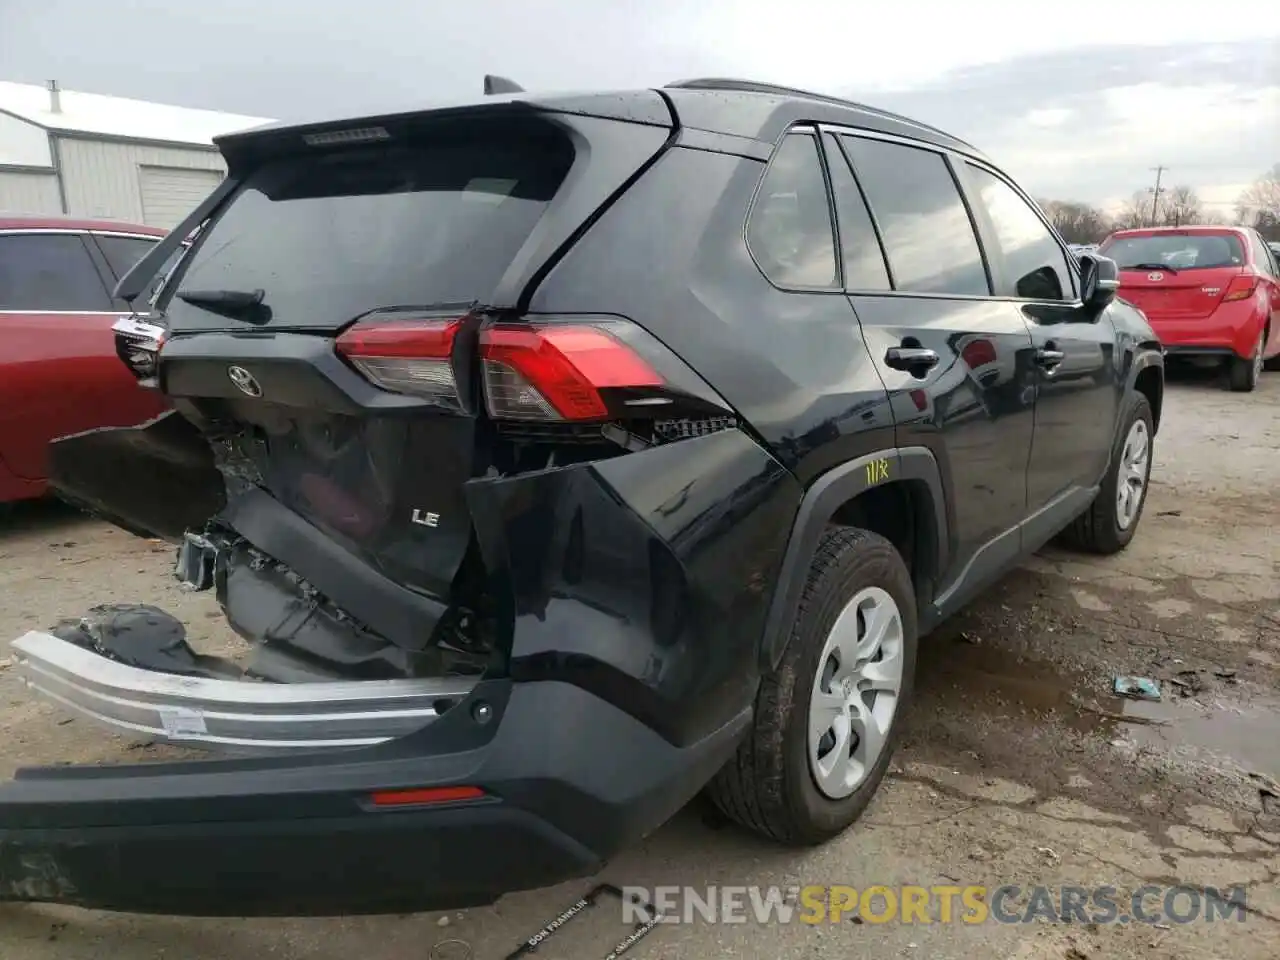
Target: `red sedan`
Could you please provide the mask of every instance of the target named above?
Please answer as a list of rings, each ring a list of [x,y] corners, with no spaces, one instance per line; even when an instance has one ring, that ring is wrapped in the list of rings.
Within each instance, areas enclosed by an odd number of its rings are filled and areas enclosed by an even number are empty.
[[[1201,362],[1216,362],[1225,365],[1231,390],[1252,391],[1264,368],[1280,368],[1280,264],[1258,232],[1246,227],[1199,226],[1124,230],[1112,234],[1101,245],[1099,253],[1116,261],[1120,269],[1120,295],[1143,310],[1171,357],[1186,356]]]
[[[115,222],[46,218],[0,218],[0,503],[42,496],[46,490],[48,443],[59,437],[99,427],[133,425],[158,415],[166,407],[158,394],[142,389],[116,354],[112,323],[130,308],[111,296],[117,280],[165,234],[156,228]]]

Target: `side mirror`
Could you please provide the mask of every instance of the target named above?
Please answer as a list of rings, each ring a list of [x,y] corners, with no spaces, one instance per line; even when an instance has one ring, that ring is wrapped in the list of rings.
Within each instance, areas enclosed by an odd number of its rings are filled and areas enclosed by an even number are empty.
[[[1106,307],[1115,299],[1119,286],[1119,270],[1115,261],[1096,253],[1085,253],[1080,255],[1082,301],[1087,306],[1100,309]]]

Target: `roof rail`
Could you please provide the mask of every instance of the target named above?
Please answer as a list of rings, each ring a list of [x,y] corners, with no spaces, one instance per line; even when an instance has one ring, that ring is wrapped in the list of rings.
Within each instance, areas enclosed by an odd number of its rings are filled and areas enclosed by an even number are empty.
[[[762,93],[797,96],[846,104],[851,104],[847,100],[788,86],[755,81],[726,78],[698,78],[673,82],[666,85],[667,88],[676,88],[721,90]]]
[[[735,91],[798,97],[854,108],[926,130],[953,141],[978,152],[976,147],[953,134],[906,116],[847,99],[788,86],[763,82],[725,78],[699,78],[668,83],[665,88]]]

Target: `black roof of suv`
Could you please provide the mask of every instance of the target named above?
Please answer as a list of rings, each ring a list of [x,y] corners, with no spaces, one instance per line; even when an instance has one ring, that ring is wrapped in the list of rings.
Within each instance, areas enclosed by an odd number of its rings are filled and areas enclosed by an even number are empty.
[[[784,129],[802,115],[815,122],[833,122],[915,137],[980,156],[974,146],[937,128],[883,109],[832,96],[773,84],[721,78],[704,78],[672,82],[659,91],[649,90],[542,94],[526,92],[496,93],[445,103],[427,105],[417,102],[395,107],[384,104],[338,119],[328,116],[306,121],[281,121],[217,137],[215,142],[225,150],[235,150],[237,144],[277,134],[377,122],[429,112],[437,116],[453,112],[462,113],[479,107],[546,110],[668,125],[672,119],[662,101],[667,101],[681,126],[773,143]]]

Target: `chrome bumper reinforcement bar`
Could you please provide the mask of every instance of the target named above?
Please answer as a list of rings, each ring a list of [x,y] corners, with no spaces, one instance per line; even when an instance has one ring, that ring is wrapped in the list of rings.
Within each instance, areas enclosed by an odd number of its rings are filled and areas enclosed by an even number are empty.
[[[476,682],[469,678],[366,680],[286,684],[240,680],[195,678],[146,670],[122,664],[42,631],[30,631],[12,642],[16,660],[15,669],[27,686],[44,698],[75,711],[116,732],[135,738],[231,750],[283,750],[367,746],[410,733],[427,725],[468,694]]]

